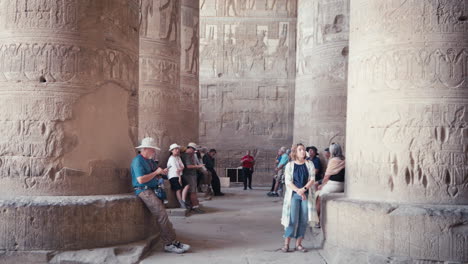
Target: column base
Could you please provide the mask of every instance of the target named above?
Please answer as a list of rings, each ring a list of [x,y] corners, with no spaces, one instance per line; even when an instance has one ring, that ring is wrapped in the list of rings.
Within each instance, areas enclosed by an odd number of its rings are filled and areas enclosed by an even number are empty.
[[[123,194],[121,195],[91,196],[30,196],[7,198],[0,198],[0,251],[22,251],[55,250],[59,251],[105,247],[130,243],[146,239],[152,235],[157,234],[155,220],[139,198],[132,194]]]
[[[403,263],[407,264],[414,263],[468,263],[468,206],[437,205],[395,204],[390,203],[353,200],[346,198],[326,199],[323,205],[323,225],[325,237],[325,241],[323,253],[328,263],[334,264],[349,263]]]

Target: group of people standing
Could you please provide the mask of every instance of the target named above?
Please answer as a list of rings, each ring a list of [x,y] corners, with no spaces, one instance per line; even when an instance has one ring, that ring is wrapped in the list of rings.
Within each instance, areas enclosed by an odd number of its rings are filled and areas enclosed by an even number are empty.
[[[302,144],[297,144],[292,147],[291,152],[286,163],[282,162],[282,158],[286,151],[284,147],[279,150],[280,157],[277,161],[276,174],[274,180],[275,187],[277,182],[283,180],[286,187],[284,198],[281,222],[285,229],[284,236],[284,246],[280,249],[284,252],[290,252],[289,246],[291,239],[296,238],[295,250],[305,252],[307,251],[302,244],[308,224],[320,229],[320,210],[321,198],[324,194],[344,191],[345,164],[345,159],[340,144],[332,143],[329,148],[325,150],[326,162],[326,171],[322,173],[323,169],[317,149],[312,146],[307,148]]]

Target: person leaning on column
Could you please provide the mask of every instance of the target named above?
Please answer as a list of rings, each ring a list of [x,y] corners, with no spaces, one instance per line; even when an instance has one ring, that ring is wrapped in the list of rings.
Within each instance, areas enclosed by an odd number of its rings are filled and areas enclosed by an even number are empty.
[[[189,250],[190,246],[177,241],[175,231],[172,224],[169,219],[164,205],[160,199],[156,195],[154,191],[158,186],[158,180],[163,174],[167,174],[167,169],[160,168],[154,158],[157,150],[161,150],[156,145],[154,139],[150,137],[142,139],[141,145],[135,148],[140,152],[133,160],[130,167],[132,178],[132,182],[135,193],[142,201],[153,215],[157,218],[157,225],[159,225],[161,239],[163,243],[165,251],[175,253],[183,253]]]

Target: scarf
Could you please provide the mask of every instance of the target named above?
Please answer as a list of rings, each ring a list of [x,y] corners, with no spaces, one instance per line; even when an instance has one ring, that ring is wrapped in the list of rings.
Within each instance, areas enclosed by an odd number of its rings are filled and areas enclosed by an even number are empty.
[[[325,175],[334,175],[338,174],[341,170],[345,168],[345,160],[341,160],[340,158],[335,157],[331,159],[330,160],[327,167]]]

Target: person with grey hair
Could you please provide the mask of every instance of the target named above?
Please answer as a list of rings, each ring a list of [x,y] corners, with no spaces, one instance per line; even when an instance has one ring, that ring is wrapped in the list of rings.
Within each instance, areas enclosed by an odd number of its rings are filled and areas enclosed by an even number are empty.
[[[342,152],[342,149],[340,145],[336,143],[332,143],[329,148],[331,156],[323,179],[322,184],[317,187],[316,198],[316,207],[317,213],[320,220],[320,208],[321,196],[328,193],[335,193],[344,192],[345,170],[345,158]],[[316,227],[320,228],[320,223]]]
[[[136,194],[142,201],[157,220],[156,224],[159,226],[160,232],[160,237],[163,243],[165,251],[175,253],[184,253],[190,249],[189,245],[181,243],[176,240],[176,234],[172,224],[169,219],[164,205],[160,199],[156,196],[155,191],[157,191],[158,185],[158,181],[163,175],[168,173],[168,170],[160,168],[154,158],[157,150],[161,150],[156,146],[154,138],[147,137],[143,139],[140,146],[135,148],[140,152],[132,161],[130,168],[132,179],[132,184]]]

